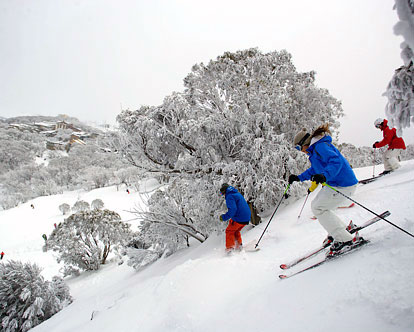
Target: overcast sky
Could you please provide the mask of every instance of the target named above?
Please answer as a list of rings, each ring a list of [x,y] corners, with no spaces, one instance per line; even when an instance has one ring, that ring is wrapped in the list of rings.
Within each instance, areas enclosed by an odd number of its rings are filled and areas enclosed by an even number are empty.
[[[341,140],[358,146],[369,145],[381,138],[381,132],[374,128],[373,123],[376,118],[385,116],[384,108],[388,100],[382,95],[396,68],[403,64],[399,54],[402,38],[393,34],[393,27],[398,20],[396,12],[393,8],[394,0],[254,0],[211,0],[207,1],[183,0],[0,0],[0,116],[69,114],[83,121],[94,121],[98,123],[114,123],[121,109],[136,109],[143,105],[160,105],[165,97],[175,91],[183,91],[183,80],[194,64],[214,59],[225,52],[257,47],[263,52],[285,49],[292,54],[294,63],[299,72],[316,70],[318,86],[329,90],[334,97],[342,101],[346,115],[341,121]],[[414,129],[404,131],[404,137],[408,143],[414,143]]]

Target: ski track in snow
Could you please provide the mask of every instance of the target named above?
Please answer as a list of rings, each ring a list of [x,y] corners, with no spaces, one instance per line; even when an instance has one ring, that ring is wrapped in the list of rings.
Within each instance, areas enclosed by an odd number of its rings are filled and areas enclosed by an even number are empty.
[[[242,252],[227,256],[224,252],[224,235],[212,236],[203,244],[198,244],[159,261],[139,272],[124,264],[120,266],[113,260],[96,272],[84,272],[78,277],[65,278],[75,302],[31,331],[37,332],[96,331],[102,332],[125,331],[302,331],[310,332],[341,331],[412,332],[414,324],[414,239],[382,220],[360,232],[372,242],[357,252],[347,255],[287,280],[279,280],[278,275],[284,272],[278,267],[318,246],[327,235],[317,220],[311,220],[310,202],[316,194],[312,192],[299,220],[298,215],[305,198],[280,207],[261,241],[257,252]],[[125,221],[135,218],[129,212],[140,199],[139,193],[126,194],[125,189],[112,187],[86,192],[79,191],[34,199],[16,208],[0,212],[0,250],[5,252],[4,260],[11,259],[34,262],[44,268],[43,274],[48,280],[60,270],[52,252],[42,253],[42,234],[52,232],[53,224],[64,220],[57,207],[65,202],[71,205],[80,198],[90,202],[98,197],[104,201],[105,207],[118,212]],[[414,234],[414,209],[412,197],[414,186],[414,161],[406,161],[400,169],[369,184],[359,186],[353,199],[378,213],[389,210],[392,214],[386,219]],[[336,212],[347,222],[352,219],[356,224],[373,216],[358,205],[350,209],[340,209]],[[246,228],[243,232],[244,243],[258,240],[269,219],[265,219],[261,225]],[[359,179],[372,176],[372,166],[355,170]],[[381,172],[381,167],[376,166],[376,172]]]

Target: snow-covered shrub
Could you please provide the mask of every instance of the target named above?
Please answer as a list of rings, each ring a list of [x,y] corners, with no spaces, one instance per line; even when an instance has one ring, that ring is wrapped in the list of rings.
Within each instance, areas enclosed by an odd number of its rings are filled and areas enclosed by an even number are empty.
[[[90,204],[87,202],[82,200],[78,200],[74,205],[73,204],[72,211],[76,213],[79,212],[86,211],[90,209]]]
[[[140,231],[135,233],[122,252],[122,255],[126,255],[128,258],[127,264],[137,270],[141,269],[157,260],[165,254],[165,251],[162,245],[157,244],[157,242],[153,236],[155,233],[146,231],[148,230],[146,229],[152,225],[149,223],[145,223],[140,227]]]
[[[3,195],[1,200],[0,202],[0,206],[5,210],[14,207],[18,206],[19,203],[23,201],[23,195],[19,193],[17,193],[13,194]]]
[[[91,206],[92,209],[102,209],[104,206],[104,202],[100,199],[96,199],[92,201]]]
[[[114,174],[118,188],[116,189],[119,189],[119,185],[123,184],[127,186],[128,187],[134,187],[138,192],[139,186],[139,184],[142,179],[145,172],[144,171],[132,166],[115,171]]]
[[[84,171],[80,178],[83,182],[87,184],[91,184],[91,186],[84,189],[91,190],[97,188],[101,188],[107,186],[113,176],[113,172],[112,171],[100,166],[93,166],[91,167],[90,167]]]
[[[89,211],[82,211],[70,216],[57,226],[48,238],[47,244],[49,249],[55,250],[58,254],[58,262],[63,261],[65,265],[77,267],[83,270],[97,270],[101,264],[105,264],[108,255],[113,249],[117,250],[128,242],[131,234],[130,225],[120,221],[120,216],[115,212],[108,210],[95,210]]]
[[[62,269],[59,271],[64,274],[63,275],[64,277],[69,276],[74,276],[76,277],[80,275],[80,270],[71,265],[64,265]]]
[[[132,267],[136,270],[140,270],[146,266],[154,262],[160,258],[162,253],[156,250],[150,250],[134,248],[127,248],[126,251],[126,255],[127,255],[129,259],[128,260],[127,265]]]
[[[70,304],[72,301],[68,288],[60,277],[54,277],[52,281],[45,281],[41,274],[41,270],[36,264],[24,263],[12,260],[5,263],[0,263],[0,319],[1,331],[7,332],[20,331],[27,331],[49,318],[59,311],[66,305]]]
[[[70,210],[70,205],[66,203],[62,203],[64,204],[59,205],[59,210],[63,213],[61,214],[66,215]]]

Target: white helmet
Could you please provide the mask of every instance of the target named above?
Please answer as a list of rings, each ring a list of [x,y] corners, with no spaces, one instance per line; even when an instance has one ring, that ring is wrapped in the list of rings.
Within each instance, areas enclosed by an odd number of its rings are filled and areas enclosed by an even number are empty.
[[[380,128],[384,121],[384,119],[380,118],[379,118],[374,121],[374,125],[376,128]]]

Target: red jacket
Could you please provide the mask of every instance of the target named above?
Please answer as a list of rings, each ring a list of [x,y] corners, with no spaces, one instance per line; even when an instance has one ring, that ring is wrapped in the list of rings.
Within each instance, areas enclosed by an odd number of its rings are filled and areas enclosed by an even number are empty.
[[[383,140],[375,144],[375,147],[378,148],[388,145],[388,149],[406,149],[405,143],[404,140],[396,135],[396,129],[394,128],[390,129],[388,126],[388,122],[385,118],[382,126],[381,129],[383,132]]]

